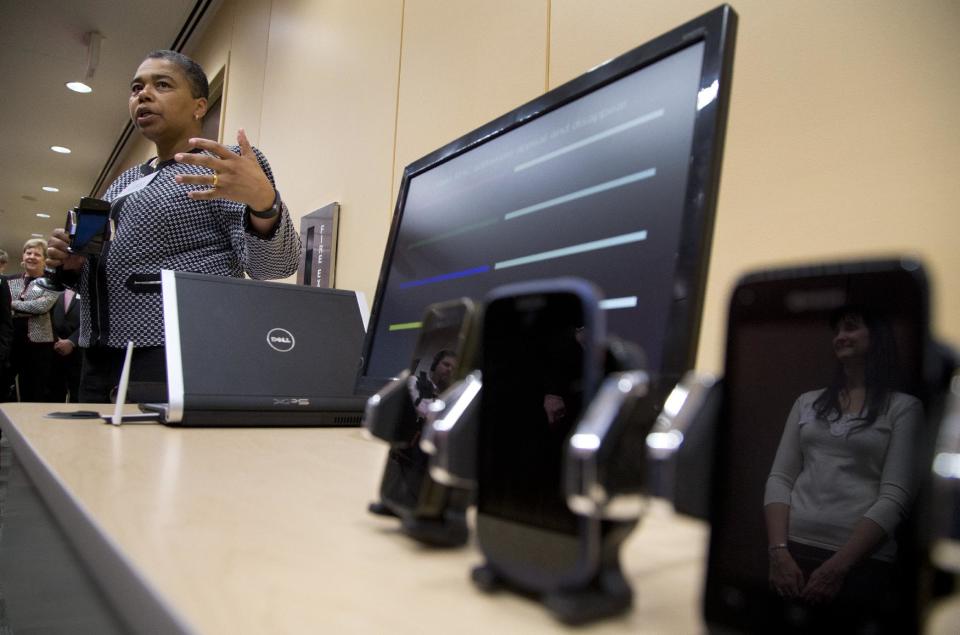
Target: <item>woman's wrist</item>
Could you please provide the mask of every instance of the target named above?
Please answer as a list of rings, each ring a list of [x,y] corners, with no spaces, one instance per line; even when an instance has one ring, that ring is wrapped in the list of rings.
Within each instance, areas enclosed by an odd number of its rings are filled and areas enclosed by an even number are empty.
[[[845,574],[851,569],[854,563],[842,552],[837,552],[826,561],[825,564],[829,562],[832,568]]]
[[[786,543],[776,543],[768,546],[768,557],[771,563],[776,565],[785,563],[792,560],[792,556]]]
[[[280,215],[281,209],[281,201],[279,192],[273,188],[270,203],[264,207],[255,207],[247,204],[247,210],[251,216],[261,219],[271,220]]]
[[[278,198],[278,193],[276,189],[271,187],[269,192],[264,192],[259,195],[246,206],[253,211],[259,213],[266,213],[270,212]]]

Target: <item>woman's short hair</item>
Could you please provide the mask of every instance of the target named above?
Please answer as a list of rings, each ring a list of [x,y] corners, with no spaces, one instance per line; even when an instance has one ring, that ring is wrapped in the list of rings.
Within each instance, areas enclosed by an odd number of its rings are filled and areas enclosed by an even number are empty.
[[[27,249],[34,248],[39,249],[45,256],[47,248],[47,243],[45,239],[39,238],[31,238],[26,241],[23,246],[22,253],[26,253]]]
[[[191,93],[194,98],[209,98],[209,86],[207,77],[203,69],[198,63],[189,57],[181,53],[175,51],[163,49],[151,51],[144,59],[163,59],[175,64],[182,70],[187,78],[191,88]]]

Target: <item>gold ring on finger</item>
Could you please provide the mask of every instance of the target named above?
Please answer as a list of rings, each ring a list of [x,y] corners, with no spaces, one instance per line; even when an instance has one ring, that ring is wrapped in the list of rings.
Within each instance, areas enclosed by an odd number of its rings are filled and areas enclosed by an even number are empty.
[[[214,171],[213,174],[212,189],[216,189],[218,185],[218,173]]]

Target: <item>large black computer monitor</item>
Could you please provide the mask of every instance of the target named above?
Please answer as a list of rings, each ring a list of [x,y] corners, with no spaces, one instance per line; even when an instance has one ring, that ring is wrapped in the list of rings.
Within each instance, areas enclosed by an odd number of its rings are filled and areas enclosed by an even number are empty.
[[[719,180],[733,56],[736,13],[726,4],[608,62],[471,132],[406,167],[401,184],[364,347],[364,361],[357,387],[374,391],[409,364],[426,305],[463,296],[479,300],[492,288],[507,282],[576,275],[594,282],[604,292],[608,331],[643,347],[653,376],[670,381],[694,364]]]

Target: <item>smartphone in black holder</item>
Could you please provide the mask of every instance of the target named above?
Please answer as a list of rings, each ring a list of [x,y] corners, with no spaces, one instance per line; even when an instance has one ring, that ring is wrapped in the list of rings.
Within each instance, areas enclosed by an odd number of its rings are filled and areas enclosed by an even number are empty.
[[[438,483],[428,474],[429,456],[421,448],[419,443],[431,404],[458,378],[464,357],[469,356],[468,338],[475,313],[473,301],[463,298],[458,300],[430,305],[423,318],[411,366],[396,379],[370,399],[363,423],[371,435],[389,443],[391,447],[380,485],[379,500],[369,505],[371,513],[400,517],[404,532],[422,542],[438,546],[459,546],[467,541],[466,511],[472,497],[469,490]]]
[[[483,385],[480,401],[477,458],[477,539],[486,561],[473,571],[473,581],[483,590],[506,587],[538,597],[562,622],[581,623],[620,612],[631,606],[632,594],[619,568],[618,547],[634,524],[608,520],[587,510],[575,514],[568,505],[569,490],[564,478],[572,434],[596,394],[605,372],[607,345],[604,317],[596,288],[586,281],[568,278],[507,285],[492,291],[487,300],[480,339]]]
[[[717,420],[710,520],[712,528],[704,603],[705,619],[713,632],[788,633],[831,632],[870,633],[918,633],[932,578],[925,532],[932,446],[942,405],[944,364],[930,338],[927,283],[921,264],[910,260],[878,260],[758,272],[740,279],[730,301],[722,402]]]
[[[111,204],[107,201],[89,197],[82,197],[78,205],[68,211],[64,227],[71,240],[69,248],[70,253],[85,256],[100,255],[104,241],[109,239],[110,212]],[[37,280],[39,284],[47,289],[62,291],[65,287],[63,282],[60,268],[55,269],[46,269],[44,277]]]

